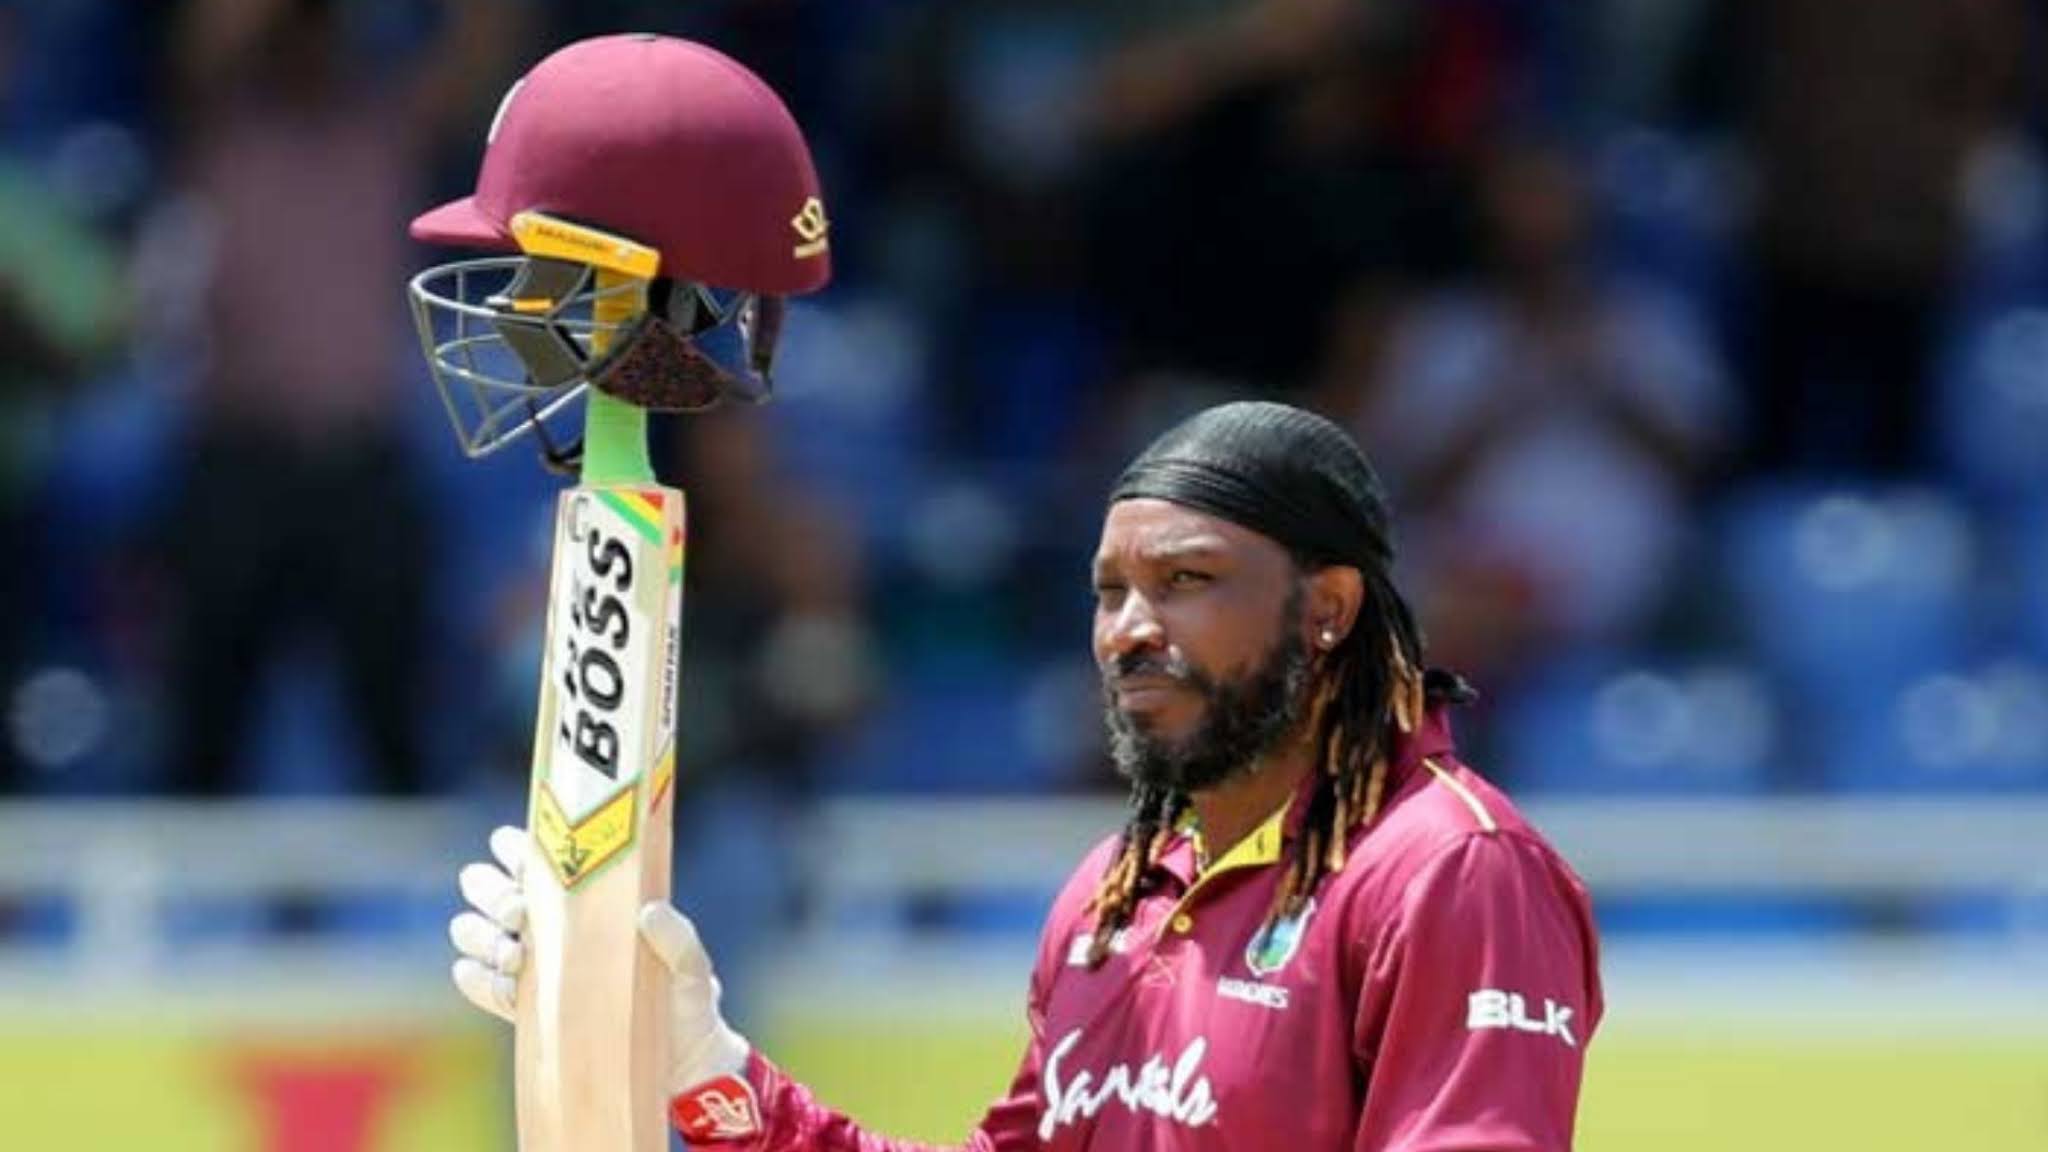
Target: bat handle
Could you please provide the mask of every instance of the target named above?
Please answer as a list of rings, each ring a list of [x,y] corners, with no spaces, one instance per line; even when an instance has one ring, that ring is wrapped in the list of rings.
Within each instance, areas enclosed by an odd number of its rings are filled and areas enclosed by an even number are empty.
[[[591,387],[586,393],[582,483],[592,485],[647,484],[655,481],[647,447],[646,411]],[[623,327],[645,308],[644,282],[621,273],[598,268],[593,313],[592,353],[601,355],[615,325]],[[613,290],[628,289],[637,284],[642,290]]]

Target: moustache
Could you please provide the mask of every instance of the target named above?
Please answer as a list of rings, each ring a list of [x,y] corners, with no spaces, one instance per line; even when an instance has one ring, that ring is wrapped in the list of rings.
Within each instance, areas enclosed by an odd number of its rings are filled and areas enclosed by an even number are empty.
[[[1167,679],[1184,686],[1203,687],[1207,682],[1206,678],[1182,657],[1174,653],[1160,654],[1156,653],[1135,652],[1111,659],[1102,669],[1102,678],[1106,688],[1116,689],[1127,679],[1142,677]]]

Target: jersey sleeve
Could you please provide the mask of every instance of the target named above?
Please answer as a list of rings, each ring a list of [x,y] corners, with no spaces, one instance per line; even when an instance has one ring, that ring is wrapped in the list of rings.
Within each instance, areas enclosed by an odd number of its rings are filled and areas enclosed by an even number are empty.
[[[1105,842],[1085,859],[1056,901],[1041,938],[1027,993],[1028,1045],[1007,1090],[989,1106],[981,1120],[962,1144],[950,1146],[970,1152],[1009,1152],[1041,1148],[1037,1131],[1042,1111],[1041,1078],[1046,1054],[1044,1013],[1054,979],[1062,963],[1069,930],[1080,914],[1114,842]],[[759,1134],[745,1142],[718,1146],[736,1152],[941,1152],[937,1146],[893,1139],[866,1130],[849,1117],[826,1106],[808,1088],[756,1051],[749,1059],[745,1078],[757,1101]]]
[[[1602,1010],[1597,964],[1597,938],[1584,886],[1562,861],[1534,839],[1508,833],[1474,834],[1443,849],[1410,879],[1371,949],[1353,1031],[1354,1052],[1365,1074],[1366,1090],[1354,1152],[1561,1152],[1570,1148],[1586,1048]]]
[[[717,1145],[732,1152],[940,1152],[940,1146],[890,1138],[864,1129],[851,1118],[819,1101],[812,1091],[756,1050],[750,1055],[744,1077],[758,1104],[758,1134],[747,1141]],[[1034,969],[1027,1004],[1030,1042],[1007,1091],[990,1105],[979,1123],[962,1144],[950,1146],[970,1152],[1005,1152],[1037,1148],[1036,1130],[1041,1104],[1039,1085],[1044,1055],[1043,994],[1046,966],[1043,957]]]
[[[942,1147],[895,1139],[866,1130],[849,1117],[820,1103],[808,1088],[757,1053],[750,1060],[747,1075],[761,1102],[763,1129],[757,1140],[740,1146],[750,1152],[940,1152]],[[980,1122],[963,1143],[945,1147],[970,1152],[1004,1152],[1038,1148],[1036,1129],[1040,1104],[1038,1093],[1041,1047],[1035,1035],[1008,1091],[991,1105]]]

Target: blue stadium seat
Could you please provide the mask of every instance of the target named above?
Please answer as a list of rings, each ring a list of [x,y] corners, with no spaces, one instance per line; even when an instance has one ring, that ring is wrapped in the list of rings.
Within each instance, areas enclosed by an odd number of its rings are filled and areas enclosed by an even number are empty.
[[[69,649],[58,648],[40,652],[38,664],[22,670],[22,678],[10,686],[8,738],[27,769],[26,792],[39,796],[113,796],[131,794],[148,787],[155,750],[148,703],[122,679],[120,667],[90,653],[90,640]]]
[[[273,928],[272,913],[257,902],[238,897],[198,897],[169,901],[164,905],[160,925],[169,955],[182,958],[226,947],[243,948],[270,935]]]
[[[1815,718],[1823,740],[1820,770],[1830,785],[1847,790],[1890,793],[1939,792],[2002,793],[2048,789],[2048,664],[2017,656],[1984,663],[1958,665],[1918,676],[1865,708],[1827,710]]]
[[[138,370],[112,372],[80,388],[70,403],[57,411],[49,431],[50,467],[45,489],[48,497],[46,528],[102,548],[124,533],[133,532],[161,513],[166,478],[188,417],[179,404],[176,382]]]
[[[1700,304],[1715,301],[1726,290],[1730,263],[1729,231],[1722,220],[1729,197],[1723,164],[1674,135],[1632,127],[1602,142],[1597,162],[1594,190],[1599,205],[1598,240],[1609,262],[1628,274],[1650,278]]]
[[[2039,304],[1966,310],[1943,353],[1936,373],[1937,441],[1947,468],[1974,490],[1989,497],[2009,499],[2048,490],[2048,306]]]
[[[993,666],[951,672],[936,671],[915,675],[892,686],[889,704],[824,769],[824,785],[835,790],[958,793],[1038,792],[1053,784],[1059,769],[1033,736],[1031,679],[1020,670]]]
[[[10,947],[27,946],[54,953],[70,944],[79,933],[79,913],[74,903],[48,896],[32,894],[19,899],[8,908],[4,925],[0,925],[0,939]]]
[[[1991,940],[2009,939],[2021,928],[2026,911],[2024,898],[2007,891],[1965,890],[1924,897],[1910,905],[1911,924],[1914,929],[1939,937]]]
[[[1763,788],[1777,749],[1777,706],[1765,683],[1752,672],[1732,665],[1702,664],[1670,665],[1628,661],[1612,654],[1574,657],[1542,672],[1532,688],[1507,703],[1500,726],[1503,766],[1523,788],[1542,792],[1702,795],[1747,793]]]
[[[2048,498],[2032,509],[2015,517],[2010,538],[2016,579],[2018,628],[2022,642],[2028,645],[2037,658],[2048,660]]]
[[[1103,376],[1101,343],[1080,309],[1037,302],[1015,302],[986,308],[974,323],[974,371],[979,401],[970,432],[977,457],[1013,463],[1055,459],[1068,444],[1072,421],[1091,404],[1087,393]]]
[[[384,946],[403,940],[432,938],[458,909],[450,902],[429,902],[411,898],[406,893],[391,891],[347,892],[323,902],[317,912],[315,928],[324,934],[345,938],[369,947]]]
[[[1788,486],[1753,489],[1728,504],[1722,550],[1737,617],[1747,629],[1749,644],[1769,669],[1811,701],[1848,705],[1885,695],[1919,672],[1959,659],[1973,626],[1975,528],[1956,503],[1934,492]]]
[[[1713,937],[1735,940],[1759,940],[1797,936],[1844,935],[1859,927],[1858,912],[1851,901],[1824,894],[1714,894],[1688,893],[1681,896],[1647,896],[1626,893],[1605,895],[1595,905],[1601,935],[1609,940],[1619,937]]]
[[[281,797],[344,795],[363,789],[368,779],[338,685],[338,675],[331,660],[322,659],[310,648],[283,653],[259,682],[259,700],[250,713],[251,732],[242,756],[248,789],[260,795]]]
[[[2003,307],[2028,299],[2043,300],[2048,292],[2048,154],[2021,133],[2009,133],[1991,141],[1974,157],[1971,178],[1971,210],[1965,218],[1970,227],[1956,294],[1971,306]]]
[[[1042,928],[1046,914],[1057,894],[1057,884],[1048,888],[1025,888],[960,894],[947,902],[933,925],[956,935],[1033,939]]]
[[[923,471],[929,414],[926,410],[926,338],[914,316],[881,302],[858,302],[833,308],[796,304],[785,327],[776,373],[777,393],[786,401],[769,405],[764,413],[774,426],[778,469],[855,518],[864,540],[886,552],[897,539],[926,480]]]
[[[709,951],[720,959],[720,975],[729,997],[740,1012],[757,1002],[755,989],[763,966],[757,960],[773,939],[791,901],[794,881],[793,832],[783,803],[744,770],[703,779],[688,806],[677,808],[673,900],[690,915]]]

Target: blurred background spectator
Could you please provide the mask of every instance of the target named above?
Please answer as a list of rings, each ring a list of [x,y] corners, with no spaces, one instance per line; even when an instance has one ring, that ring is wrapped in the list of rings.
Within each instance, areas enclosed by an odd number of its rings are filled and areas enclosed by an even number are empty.
[[[1364,334],[1335,330],[1322,397],[1352,409],[1357,428],[1403,509],[1408,569],[1439,658],[1499,690],[1511,690],[1517,672],[1549,650],[1622,642],[1651,635],[1678,579],[1678,561],[1696,513],[1693,498],[1730,433],[1732,405],[1726,380],[1694,306],[1662,285],[1598,266],[1588,241],[1590,203],[1573,159],[1557,147],[1505,142],[1478,172],[1481,255],[1469,280],[1419,294],[1388,319],[1375,295],[1355,305],[1341,323],[1366,327]]]
[[[1903,0],[1858,7],[1853,33],[1826,4],[1227,1],[1187,4],[900,4],[743,0],[697,5],[192,0],[143,13],[74,0],[8,10],[9,201],[15,273],[7,288],[9,538],[36,561],[9,575],[51,612],[10,622],[8,756],[12,786],[67,791],[421,791],[517,779],[547,488],[503,463],[461,467],[437,440],[395,298],[419,253],[398,225],[437,191],[466,184],[495,94],[550,43],[615,26],[661,28],[718,41],[767,75],[811,131],[846,239],[835,289],[802,309],[780,406],[755,416],[665,426],[663,455],[698,501],[690,653],[704,775],[797,786],[1055,787],[1096,781],[1090,704],[1076,684],[1080,601],[1070,593],[1108,469],[1171,414],[1218,395],[1257,391],[1308,401],[1354,424],[1403,503],[1411,578],[1441,652],[1507,699],[1554,663],[1648,651],[1742,656],[1744,618],[1723,608],[1751,508],[1788,492],[1728,487],[1740,474],[1922,479],[2008,584],[2043,468],[2001,440],[2041,428],[2037,350],[2043,176],[2019,53],[2037,29],[2016,2]],[[997,770],[910,763],[973,701],[995,716],[1056,699]],[[476,660],[499,666],[482,707],[456,697]],[[106,516],[66,515],[79,484],[112,495]],[[127,357],[116,346],[127,298],[139,300]],[[479,748],[506,764],[476,775]]]
[[[168,790],[214,797],[257,785],[242,761],[272,673],[305,651],[336,670],[368,776],[356,785],[384,793],[418,793],[426,783],[422,751],[426,586],[438,543],[401,430],[408,384],[391,291],[411,270],[403,226],[422,193],[425,161],[453,127],[468,129],[504,80],[509,29],[502,4],[453,0],[411,59],[381,65],[351,38],[344,5],[328,0],[225,1],[188,4],[169,38],[164,91],[176,115],[169,144],[169,192],[193,237],[181,266],[163,270],[186,279],[156,292],[198,299],[194,359],[160,544],[168,583]]]
[[[51,411],[69,384],[103,367],[117,347],[126,307],[117,250],[92,224],[89,206],[78,204],[61,184],[62,175],[29,162],[16,150],[0,153],[0,215],[8,224],[0,233],[0,553],[14,558],[0,579],[0,594],[13,606],[33,603],[42,579],[55,575],[43,567],[34,494],[35,478],[48,464]],[[16,610],[0,624],[0,676],[10,685],[20,683],[29,651],[53,638],[43,630],[40,612]],[[21,13],[0,10],[0,99],[12,106],[22,85],[17,62],[26,49]],[[0,741],[0,793],[20,785],[22,759],[15,740]]]
[[[1395,489],[1407,580],[1439,659],[1473,674],[1485,698],[1460,724],[1479,765],[1535,800],[1686,798],[1773,807],[1831,800],[2048,796],[2048,198],[2039,9],[2014,0],[714,0],[686,5],[628,0],[57,0],[0,4],[0,582],[0,789],[35,796],[431,796],[513,819],[523,808],[554,480],[518,454],[468,463],[449,442],[401,307],[406,276],[439,257],[404,239],[409,213],[470,186],[494,102],[510,79],[564,39],[627,28],[708,39],[776,85],[812,139],[835,223],[835,284],[793,308],[773,406],[655,425],[659,469],[692,500],[683,686],[682,896],[742,984],[755,948],[813,903],[824,866],[789,845],[820,804],[868,798],[1108,796],[1083,579],[1112,472],[1174,415],[1227,395],[1279,395],[1347,422]],[[1688,889],[1686,898],[1603,901],[1610,932],[1735,934],[2016,923],[1983,893],[1789,902]],[[902,912],[909,922],[1028,928],[1040,908],[1033,899]]]
[[[23,563],[5,641],[8,786],[60,793],[492,793],[522,779],[551,483],[522,461],[461,462],[442,441],[397,306],[403,279],[430,258],[402,238],[407,213],[468,181],[496,93],[551,43],[614,26],[656,27],[717,41],[764,72],[810,129],[845,237],[833,290],[798,307],[778,406],[714,420],[661,422],[657,454],[694,497],[687,715],[701,781],[755,781],[781,802],[844,789],[1034,790],[1102,787],[1078,583],[1109,470],[1172,414],[1224,394],[1282,394],[1346,419],[1379,459],[1401,502],[1409,577],[1439,651],[1490,689],[1474,734],[1510,779],[1529,757],[1505,721],[1560,670],[1714,658],[1745,669],[1771,700],[1859,707],[1975,658],[2040,656],[2032,560],[2045,480],[2042,247],[2048,191],[2021,50],[2040,29],[2016,3],[1896,0],[1858,7],[1852,33],[1828,5],[1217,0],[1211,3],[510,3],[503,0],[196,0],[159,9],[75,0],[7,9],[7,197],[5,529]],[[1833,634],[1799,645],[1852,578],[1896,591],[1931,622],[1889,660],[1849,659]],[[1938,524],[1954,561],[1921,578],[1885,566],[1934,563],[1901,542],[1844,576],[1837,496],[1879,509],[1910,478],[1917,525]]]
[[[1698,44],[1700,87],[1716,95],[1752,166],[1748,301],[1740,320],[1754,414],[1749,455],[1753,468],[1896,478],[1922,475],[1929,464],[1930,382],[1945,305],[1961,289],[1966,179],[1972,162],[2020,108],[2019,66],[2026,33],[2025,8],[2015,0],[1885,0],[1848,9],[1821,0],[1719,4],[1713,30]]]

